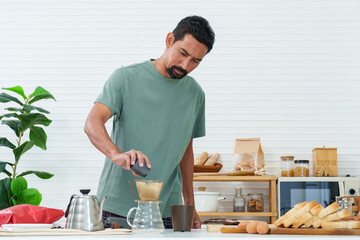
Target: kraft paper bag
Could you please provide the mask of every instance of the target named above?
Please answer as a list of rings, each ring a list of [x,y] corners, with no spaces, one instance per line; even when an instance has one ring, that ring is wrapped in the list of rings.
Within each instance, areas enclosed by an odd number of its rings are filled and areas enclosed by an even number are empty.
[[[236,171],[254,171],[259,170],[265,166],[264,155],[261,146],[260,138],[246,138],[242,139],[236,139],[235,144],[235,149],[234,153],[239,155],[235,162],[233,170]]]

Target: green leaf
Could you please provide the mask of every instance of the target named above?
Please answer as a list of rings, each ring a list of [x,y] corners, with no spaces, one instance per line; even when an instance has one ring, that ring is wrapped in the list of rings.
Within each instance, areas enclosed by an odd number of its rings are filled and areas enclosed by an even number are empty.
[[[12,149],[15,149],[16,147],[15,145],[10,142],[7,138],[1,138],[0,136],[0,146],[3,146],[8,147]]]
[[[19,115],[15,113],[7,113],[9,114],[5,114],[1,116],[0,115],[0,120],[3,118],[8,118],[12,117],[19,118]]]
[[[13,150],[15,156],[15,160],[18,161],[23,154],[34,146],[34,143],[31,141],[27,141],[25,142],[18,147],[14,149]]]
[[[28,114],[20,115],[19,118],[21,123],[20,130],[20,131],[24,131],[29,128],[37,124],[47,126],[53,121],[49,119],[44,115],[39,113],[30,113]]]
[[[7,208],[11,206],[10,201],[9,202],[11,195],[12,197],[11,186],[11,179],[9,178],[5,178],[0,180],[0,210]]]
[[[42,94],[40,95],[39,95],[31,99],[28,103],[29,104],[31,104],[42,99],[54,99],[56,102],[56,99],[50,94]]]
[[[20,129],[20,121],[18,120],[4,120],[3,119],[2,124],[8,125],[15,133],[18,138],[20,134],[19,127]]]
[[[12,177],[12,173],[11,173],[5,169],[3,172],[4,173],[9,177]]]
[[[29,137],[32,142],[37,146],[44,150],[48,149],[47,148],[46,146],[47,136],[45,132],[42,127],[36,127],[34,126],[30,128],[30,132]]]
[[[25,172],[24,172],[18,175],[19,176],[24,176],[30,174],[34,174],[40,178],[43,179],[48,179],[54,176],[55,175],[47,172],[35,171],[27,171]]]
[[[19,111],[17,112],[24,113],[24,110],[21,108],[15,108],[11,107],[9,108],[5,108],[5,110],[16,112]]]
[[[22,205],[23,204],[27,204],[38,205],[41,203],[42,197],[41,193],[36,189],[34,188],[24,189],[20,194],[20,198],[19,199]]]
[[[43,113],[48,113],[46,114],[50,113],[50,112],[42,108],[26,104],[24,104],[23,107],[25,111],[30,112],[33,110],[36,110]]]
[[[30,104],[39,100],[44,99],[52,99],[56,101],[52,94],[43,88],[39,86],[35,89],[35,90],[29,97],[29,98],[33,98],[28,102]]]
[[[17,103],[22,106],[24,104],[21,101],[14,97],[8,94],[4,93],[0,93],[0,102],[6,103],[12,101]]]
[[[6,166],[7,164],[11,166],[15,165],[9,162],[6,162],[0,161],[0,173],[3,172],[7,171],[6,170]]]
[[[18,205],[17,200],[13,197],[11,197],[12,202],[14,206]]]
[[[0,172],[3,172],[5,170],[6,166],[6,162],[0,162]]]
[[[1,89],[12,91],[16,93],[17,93],[22,96],[24,100],[27,99],[27,98],[22,87],[20,86],[14,86],[16,87],[7,88],[3,88]]]
[[[11,190],[14,195],[19,197],[22,191],[26,189],[27,189],[27,182],[25,178],[23,177],[18,177],[14,179],[13,179],[11,183]]]

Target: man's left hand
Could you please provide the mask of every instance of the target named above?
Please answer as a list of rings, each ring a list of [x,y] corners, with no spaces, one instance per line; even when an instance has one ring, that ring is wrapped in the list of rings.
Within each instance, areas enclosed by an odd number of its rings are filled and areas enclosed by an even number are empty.
[[[196,229],[200,229],[201,227],[201,221],[199,216],[196,211],[197,210],[195,210],[193,222],[193,224],[192,228]]]

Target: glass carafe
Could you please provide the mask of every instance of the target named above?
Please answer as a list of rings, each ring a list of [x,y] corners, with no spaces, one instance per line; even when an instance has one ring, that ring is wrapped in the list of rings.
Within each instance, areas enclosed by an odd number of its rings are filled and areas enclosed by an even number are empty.
[[[133,232],[138,233],[160,233],[164,231],[164,226],[158,203],[159,205],[160,201],[146,201],[138,200],[138,206],[130,209],[127,215],[127,222],[131,227]],[[132,225],[130,222],[130,216],[133,210],[136,210],[135,216]]]

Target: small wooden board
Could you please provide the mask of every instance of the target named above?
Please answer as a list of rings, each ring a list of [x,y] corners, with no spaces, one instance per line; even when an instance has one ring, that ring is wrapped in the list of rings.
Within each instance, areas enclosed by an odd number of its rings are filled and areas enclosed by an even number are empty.
[[[270,234],[279,234],[300,235],[360,235],[360,229],[326,229],[300,228],[270,228]]]

